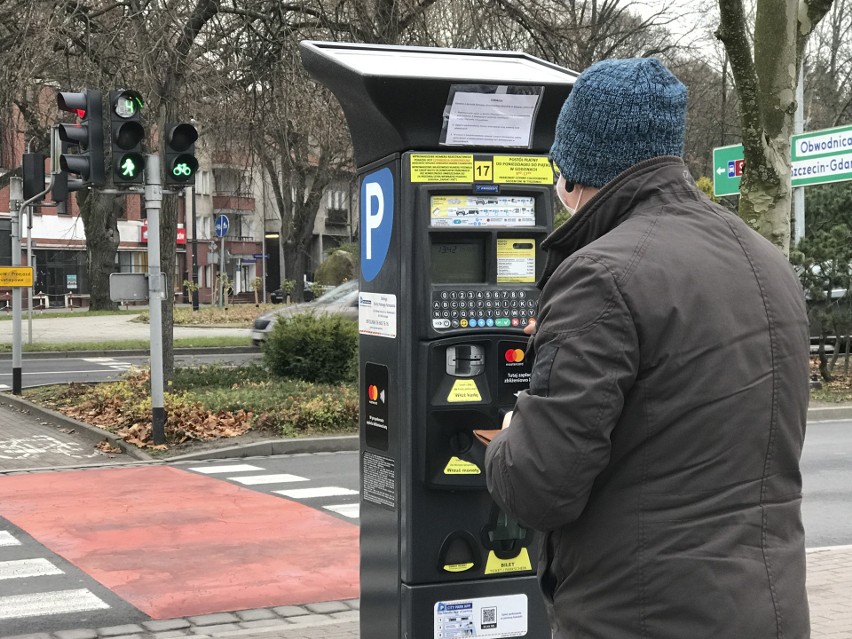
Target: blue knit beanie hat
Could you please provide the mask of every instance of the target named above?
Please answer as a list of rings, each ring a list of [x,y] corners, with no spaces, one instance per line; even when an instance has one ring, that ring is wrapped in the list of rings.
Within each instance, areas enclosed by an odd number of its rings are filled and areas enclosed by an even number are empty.
[[[687,88],[654,57],[601,61],[588,68],[579,76],[560,113],[550,154],[567,182],[598,187],[602,187],[628,168],[643,160],[666,155],[681,156],[683,152],[687,98]]]

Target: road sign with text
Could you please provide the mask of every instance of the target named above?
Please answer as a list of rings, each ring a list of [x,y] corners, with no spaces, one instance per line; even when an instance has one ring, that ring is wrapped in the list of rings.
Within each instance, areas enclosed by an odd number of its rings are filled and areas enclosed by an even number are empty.
[[[14,266],[10,267],[4,266],[0,268],[0,286],[5,287],[31,287],[33,284],[33,268],[24,266]]]
[[[718,196],[739,195],[741,178],[744,166],[744,148],[742,144],[713,148],[713,179],[714,195]]]
[[[791,138],[792,186],[796,187],[852,180],[852,126],[844,126],[795,135]]]

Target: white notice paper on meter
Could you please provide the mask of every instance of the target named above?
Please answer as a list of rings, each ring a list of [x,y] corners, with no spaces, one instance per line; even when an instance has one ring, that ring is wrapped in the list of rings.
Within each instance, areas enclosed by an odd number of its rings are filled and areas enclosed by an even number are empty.
[[[359,296],[359,309],[358,313],[360,334],[391,338],[397,338],[397,299],[395,295],[388,294],[361,292]]]
[[[509,595],[437,602],[434,607],[434,639],[501,639],[527,636],[528,626],[528,603],[526,595],[522,594]]]
[[[514,147],[529,148],[533,124],[537,110],[540,96],[503,93],[485,93],[458,91],[453,94],[446,124],[446,137],[441,142],[446,145]]]

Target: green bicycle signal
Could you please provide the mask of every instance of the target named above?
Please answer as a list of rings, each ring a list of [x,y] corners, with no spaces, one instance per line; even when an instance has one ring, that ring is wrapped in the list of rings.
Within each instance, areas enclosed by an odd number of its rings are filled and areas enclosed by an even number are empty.
[[[168,170],[168,174],[173,181],[183,183],[190,181],[198,169],[198,162],[194,155],[183,153],[174,158]]]

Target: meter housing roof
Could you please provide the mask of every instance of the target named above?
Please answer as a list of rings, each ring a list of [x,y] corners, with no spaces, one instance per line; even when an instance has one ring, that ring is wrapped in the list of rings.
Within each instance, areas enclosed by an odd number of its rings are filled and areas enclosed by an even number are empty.
[[[507,152],[547,153],[551,145],[557,116],[578,74],[525,53],[514,52],[303,41],[300,45],[303,64],[310,74],[330,89],[339,100],[350,128],[357,164],[361,167],[393,153],[412,150],[449,152],[462,150],[459,146],[444,146],[439,143],[450,87],[461,84],[474,84],[544,87],[534,124],[529,149],[507,148]],[[494,147],[464,146],[464,150],[490,149]]]

